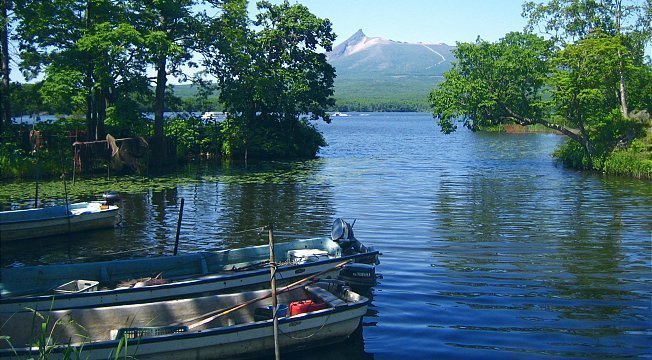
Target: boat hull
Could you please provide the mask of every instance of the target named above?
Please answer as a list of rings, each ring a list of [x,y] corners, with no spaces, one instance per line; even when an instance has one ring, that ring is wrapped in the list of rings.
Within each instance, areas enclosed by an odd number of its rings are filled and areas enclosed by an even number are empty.
[[[66,206],[47,208],[23,210],[0,213],[0,241],[6,242],[33,238],[37,238],[70,233],[87,231],[114,227],[118,206],[109,206],[105,209],[101,208],[100,204],[86,203],[79,203],[69,205],[70,212]],[[81,208],[82,204],[89,205],[85,208]]]
[[[244,271],[224,271],[225,267],[238,266],[236,262],[246,259],[263,259],[269,257],[267,245],[248,248],[219,251],[211,253],[198,253],[175,256],[66,265],[53,265],[0,269],[0,276],[3,293],[0,303],[0,312],[15,312],[27,308],[39,310],[93,307],[135,303],[146,301],[157,301],[204,294],[226,292],[238,289],[256,288],[269,284],[269,271],[268,267]],[[299,264],[278,266],[277,279],[280,284],[324,272],[321,278],[336,278],[339,273],[335,266],[344,261],[371,263],[375,262],[379,253],[375,251],[342,256],[336,243],[325,239],[309,239],[277,244],[275,254],[280,263],[290,249],[311,248],[327,249],[333,258]],[[136,278],[161,272],[171,279],[175,276],[186,278],[166,284],[119,289],[56,295],[26,295],[40,291],[47,291],[65,282],[80,279],[107,282]],[[227,262],[231,258],[235,262]]]
[[[71,339],[73,351],[81,349],[83,358],[94,359],[114,358],[120,341],[108,335],[110,329],[120,328],[126,324],[130,326],[159,326],[186,319],[187,324],[196,320],[187,321],[210,310],[221,309],[269,294],[267,290],[261,291],[173,301],[162,303],[153,303],[94,309],[83,309],[46,312],[42,314],[57,325],[49,324],[47,331],[55,337],[55,344],[62,344],[61,339]],[[129,340],[118,357],[135,356],[140,359],[204,359],[227,358],[259,355],[263,352],[270,352],[274,350],[273,320],[253,321],[252,314],[255,303],[227,317],[219,318],[186,332],[152,337],[146,337]],[[359,326],[361,317],[367,312],[368,299],[347,290],[334,296],[329,308],[279,319],[279,344],[283,351],[301,349],[344,340]],[[13,359],[34,356],[36,349],[21,348],[21,344],[33,343],[28,334],[39,330],[40,324],[31,324],[29,311],[13,315],[0,314],[0,319],[9,324],[24,327],[17,332],[13,326],[7,332],[15,352],[8,349],[6,344],[0,344],[5,350],[0,351],[0,356],[11,355]],[[301,288],[278,296],[280,304],[307,298],[308,294]],[[51,348],[49,359],[63,358],[66,350],[65,346]],[[271,299],[262,302],[267,306]],[[29,325],[35,326],[30,332]]]

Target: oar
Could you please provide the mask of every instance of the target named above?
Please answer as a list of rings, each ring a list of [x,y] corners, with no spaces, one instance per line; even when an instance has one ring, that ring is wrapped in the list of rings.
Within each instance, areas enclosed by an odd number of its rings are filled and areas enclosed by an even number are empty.
[[[220,317],[243,308],[254,303],[268,298],[272,296],[271,291],[269,294],[250,300],[238,305],[233,306],[229,308],[212,311],[201,315],[191,319],[188,319],[180,323],[173,324],[171,325],[176,326],[203,318],[206,318],[191,324],[187,327],[190,329],[200,326],[213,320]],[[341,267],[350,262],[352,260],[347,260],[340,263],[331,268],[294,282],[276,291],[277,294],[284,293],[293,290],[303,283],[311,280],[317,277]]]

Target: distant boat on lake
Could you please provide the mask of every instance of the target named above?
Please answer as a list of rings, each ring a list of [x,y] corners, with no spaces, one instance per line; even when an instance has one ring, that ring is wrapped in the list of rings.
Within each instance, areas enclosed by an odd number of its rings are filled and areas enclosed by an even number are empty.
[[[72,233],[112,227],[115,225],[115,217],[118,211],[118,206],[108,204],[104,202],[95,201],[93,202],[85,202],[31,209],[4,211],[0,211],[0,241],[4,242]]]
[[[201,119],[204,120],[224,120],[226,116],[227,115],[223,112],[205,112],[201,115]]]

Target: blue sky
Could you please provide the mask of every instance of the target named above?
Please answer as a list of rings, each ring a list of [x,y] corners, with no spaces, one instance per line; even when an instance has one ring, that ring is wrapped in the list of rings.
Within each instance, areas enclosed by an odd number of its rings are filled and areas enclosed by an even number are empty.
[[[290,0],[290,3],[302,3],[314,14],[322,18],[331,19],[334,31],[338,36],[335,44],[344,41],[359,29],[363,30],[368,37],[381,37],[398,41],[436,43],[443,42],[453,46],[456,41],[469,42],[475,41],[478,35],[489,41],[496,41],[510,31],[522,31],[526,22],[521,16],[521,6],[525,0],[405,0],[401,1],[391,0]],[[281,3],[283,0],[272,0],[273,3]]]

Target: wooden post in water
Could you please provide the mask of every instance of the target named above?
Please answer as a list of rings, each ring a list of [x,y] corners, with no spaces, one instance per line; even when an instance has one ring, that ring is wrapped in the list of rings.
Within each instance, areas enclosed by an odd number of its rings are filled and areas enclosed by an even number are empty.
[[[179,214],[176,232],[175,242],[174,251],[173,255],[176,256],[178,251],[178,247],[180,232],[181,224],[183,215],[184,203],[184,198],[181,198],[181,200]]]
[[[60,147],[61,162],[62,170],[62,174],[61,176],[63,181],[64,189],[64,194],[66,206],[67,223],[68,227],[68,233],[72,233],[71,226],[71,217],[68,194],[66,176],[65,169],[65,165],[64,154],[62,148]]]
[[[277,304],[276,283],[275,279],[276,267],[274,251],[273,232],[273,224],[268,225],[269,239],[270,260],[271,290],[272,299],[273,315],[273,331],[274,335],[275,355],[275,359],[278,360],[280,359],[280,352],[278,330],[278,316],[277,312],[278,308]]]
[[[36,161],[36,167],[35,176],[36,182],[35,187],[35,191],[34,208],[38,208],[39,196],[39,169],[38,158]]]

